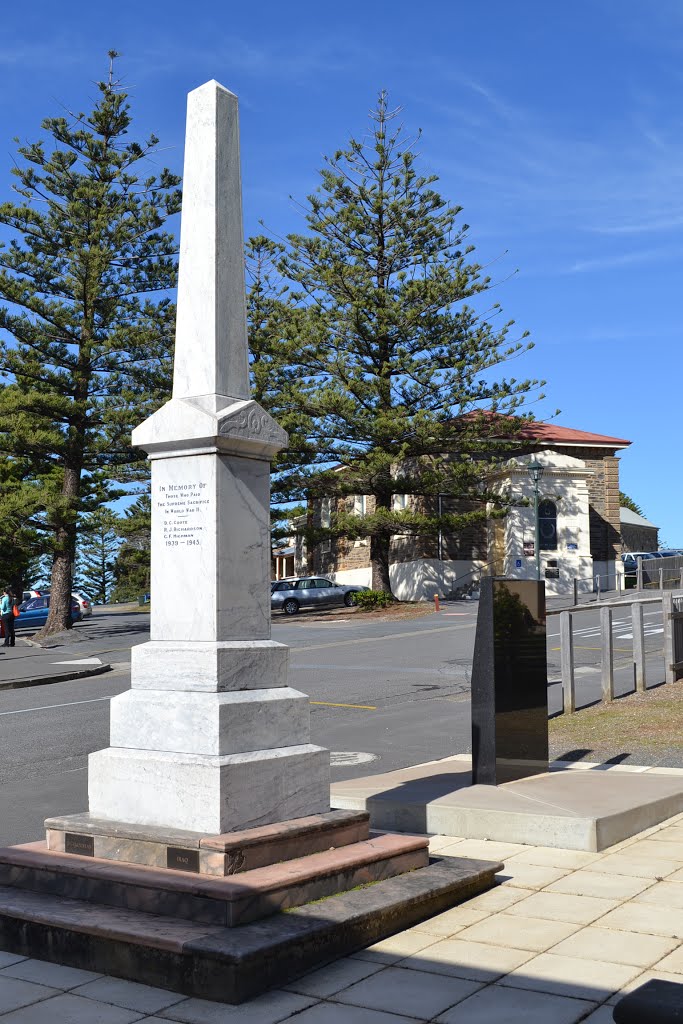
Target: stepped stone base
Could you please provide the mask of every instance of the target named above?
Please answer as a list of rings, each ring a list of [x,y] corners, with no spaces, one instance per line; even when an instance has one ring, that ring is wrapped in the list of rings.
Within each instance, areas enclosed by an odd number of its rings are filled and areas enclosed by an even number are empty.
[[[101,880],[99,891],[92,876],[88,899],[68,897],[54,892],[33,891],[51,854],[18,848],[0,851],[0,947],[2,950],[103,973],[216,1001],[238,1003],[418,923],[490,888],[502,864],[459,858],[441,858],[416,870],[249,924],[232,929],[205,919],[217,902],[193,891],[177,899],[176,910],[190,907],[185,901],[192,896],[193,908],[188,917],[145,912],[136,906],[111,906],[101,898],[111,891],[111,881]],[[167,891],[171,891],[169,875],[191,885],[227,885],[229,880],[209,880],[167,871]],[[161,874],[150,868],[117,867],[139,877]],[[59,870],[52,875],[68,891],[67,881],[80,875]],[[59,859],[88,864],[92,868],[90,859],[64,855]],[[27,863],[32,857],[43,861],[43,869]],[[135,887],[129,887],[128,894],[135,897]],[[254,871],[240,875],[241,882]],[[198,912],[202,898],[205,913]]]
[[[217,876],[225,876],[363,841],[369,838],[369,813],[339,810],[221,835],[116,822],[87,813],[49,818],[45,822],[47,847],[50,852],[86,855],[105,860],[190,871]]]
[[[115,863],[89,857],[49,852],[45,843],[33,843],[0,851],[0,883],[23,889],[125,909],[132,908],[147,913],[204,921],[227,927],[234,927],[265,918],[277,912],[423,867],[428,863],[428,841],[420,837],[383,835],[369,840],[241,873],[238,879],[196,875],[181,871]]]

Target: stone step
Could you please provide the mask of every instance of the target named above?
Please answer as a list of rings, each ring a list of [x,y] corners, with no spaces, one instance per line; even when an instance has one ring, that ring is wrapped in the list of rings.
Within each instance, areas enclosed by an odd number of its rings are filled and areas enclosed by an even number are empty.
[[[0,883],[47,894],[229,927],[246,924],[287,909],[426,866],[428,862],[428,840],[421,837],[383,835],[369,840],[241,873],[238,877],[224,878],[115,862],[49,851],[44,843],[34,843],[0,850]]]
[[[204,833],[139,825],[100,818],[88,813],[48,818],[45,823],[48,849],[55,852],[78,853],[103,859],[163,868],[171,867],[220,876],[233,874],[334,848],[338,848],[368,839],[369,814],[364,811],[337,810],[216,836]]]
[[[281,914],[236,929],[87,902],[9,886],[0,886],[0,948],[17,954],[107,974],[211,1000],[239,1003],[265,990],[288,982],[312,969],[359,950],[436,915],[492,887],[500,863],[454,858],[437,858],[426,867]]]

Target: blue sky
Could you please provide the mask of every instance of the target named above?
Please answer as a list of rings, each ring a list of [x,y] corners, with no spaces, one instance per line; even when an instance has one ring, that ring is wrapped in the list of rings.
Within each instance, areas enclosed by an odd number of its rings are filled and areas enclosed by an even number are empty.
[[[517,376],[543,376],[548,400],[534,411],[541,419],[560,408],[558,423],[633,440],[621,463],[621,484],[660,528],[663,542],[683,547],[683,484],[677,470],[681,323],[679,301],[683,240],[683,5],[677,0],[576,0],[571,4],[491,0],[485,5],[446,0],[416,5],[413,0],[347,0],[344,4],[167,0],[162,6],[125,0],[103,6],[80,0],[61,5],[36,0],[4,9],[0,56],[0,201],[9,197],[12,138],[37,139],[40,119],[66,107],[87,109],[96,92],[92,83],[106,74],[108,48],[120,50],[119,71],[130,91],[137,137],[153,131],[160,137],[166,164],[181,171],[186,92],[208,79],[216,78],[240,96],[246,234],[256,233],[261,217],[276,235],[301,228],[301,217],[288,197],[302,198],[315,187],[323,156],[362,132],[379,88],[387,88],[407,127],[424,131],[419,146],[423,170],[440,175],[439,191],[462,207],[480,262],[491,265],[505,314],[530,331],[537,348],[513,367]]]

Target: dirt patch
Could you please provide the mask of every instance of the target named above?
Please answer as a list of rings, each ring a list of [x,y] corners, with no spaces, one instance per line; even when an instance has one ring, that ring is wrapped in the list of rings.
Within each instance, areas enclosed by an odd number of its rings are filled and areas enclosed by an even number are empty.
[[[683,766],[683,679],[676,682],[656,687],[643,693],[632,694],[608,704],[600,704],[575,713],[554,718],[549,722],[551,751],[553,757],[562,759],[598,761],[611,760],[654,765]]]
[[[389,621],[419,618],[435,614],[433,605],[425,602],[417,603],[397,602],[386,607],[366,611],[356,607],[330,609],[326,611],[316,611],[302,610],[295,616],[291,617],[289,621],[307,622],[318,621],[329,621],[339,617],[346,618],[351,616],[360,621]],[[273,613],[273,621],[288,619],[283,613],[278,611]]]

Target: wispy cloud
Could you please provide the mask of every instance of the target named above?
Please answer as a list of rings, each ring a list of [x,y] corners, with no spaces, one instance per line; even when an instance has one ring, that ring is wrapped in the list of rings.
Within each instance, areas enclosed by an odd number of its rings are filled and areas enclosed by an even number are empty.
[[[651,262],[664,259],[672,255],[671,250],[667,248],[660,248],[636,251],[582,260],[578,261],[566,269],[566,273],[583,273],[609,270],[631,265]]]

